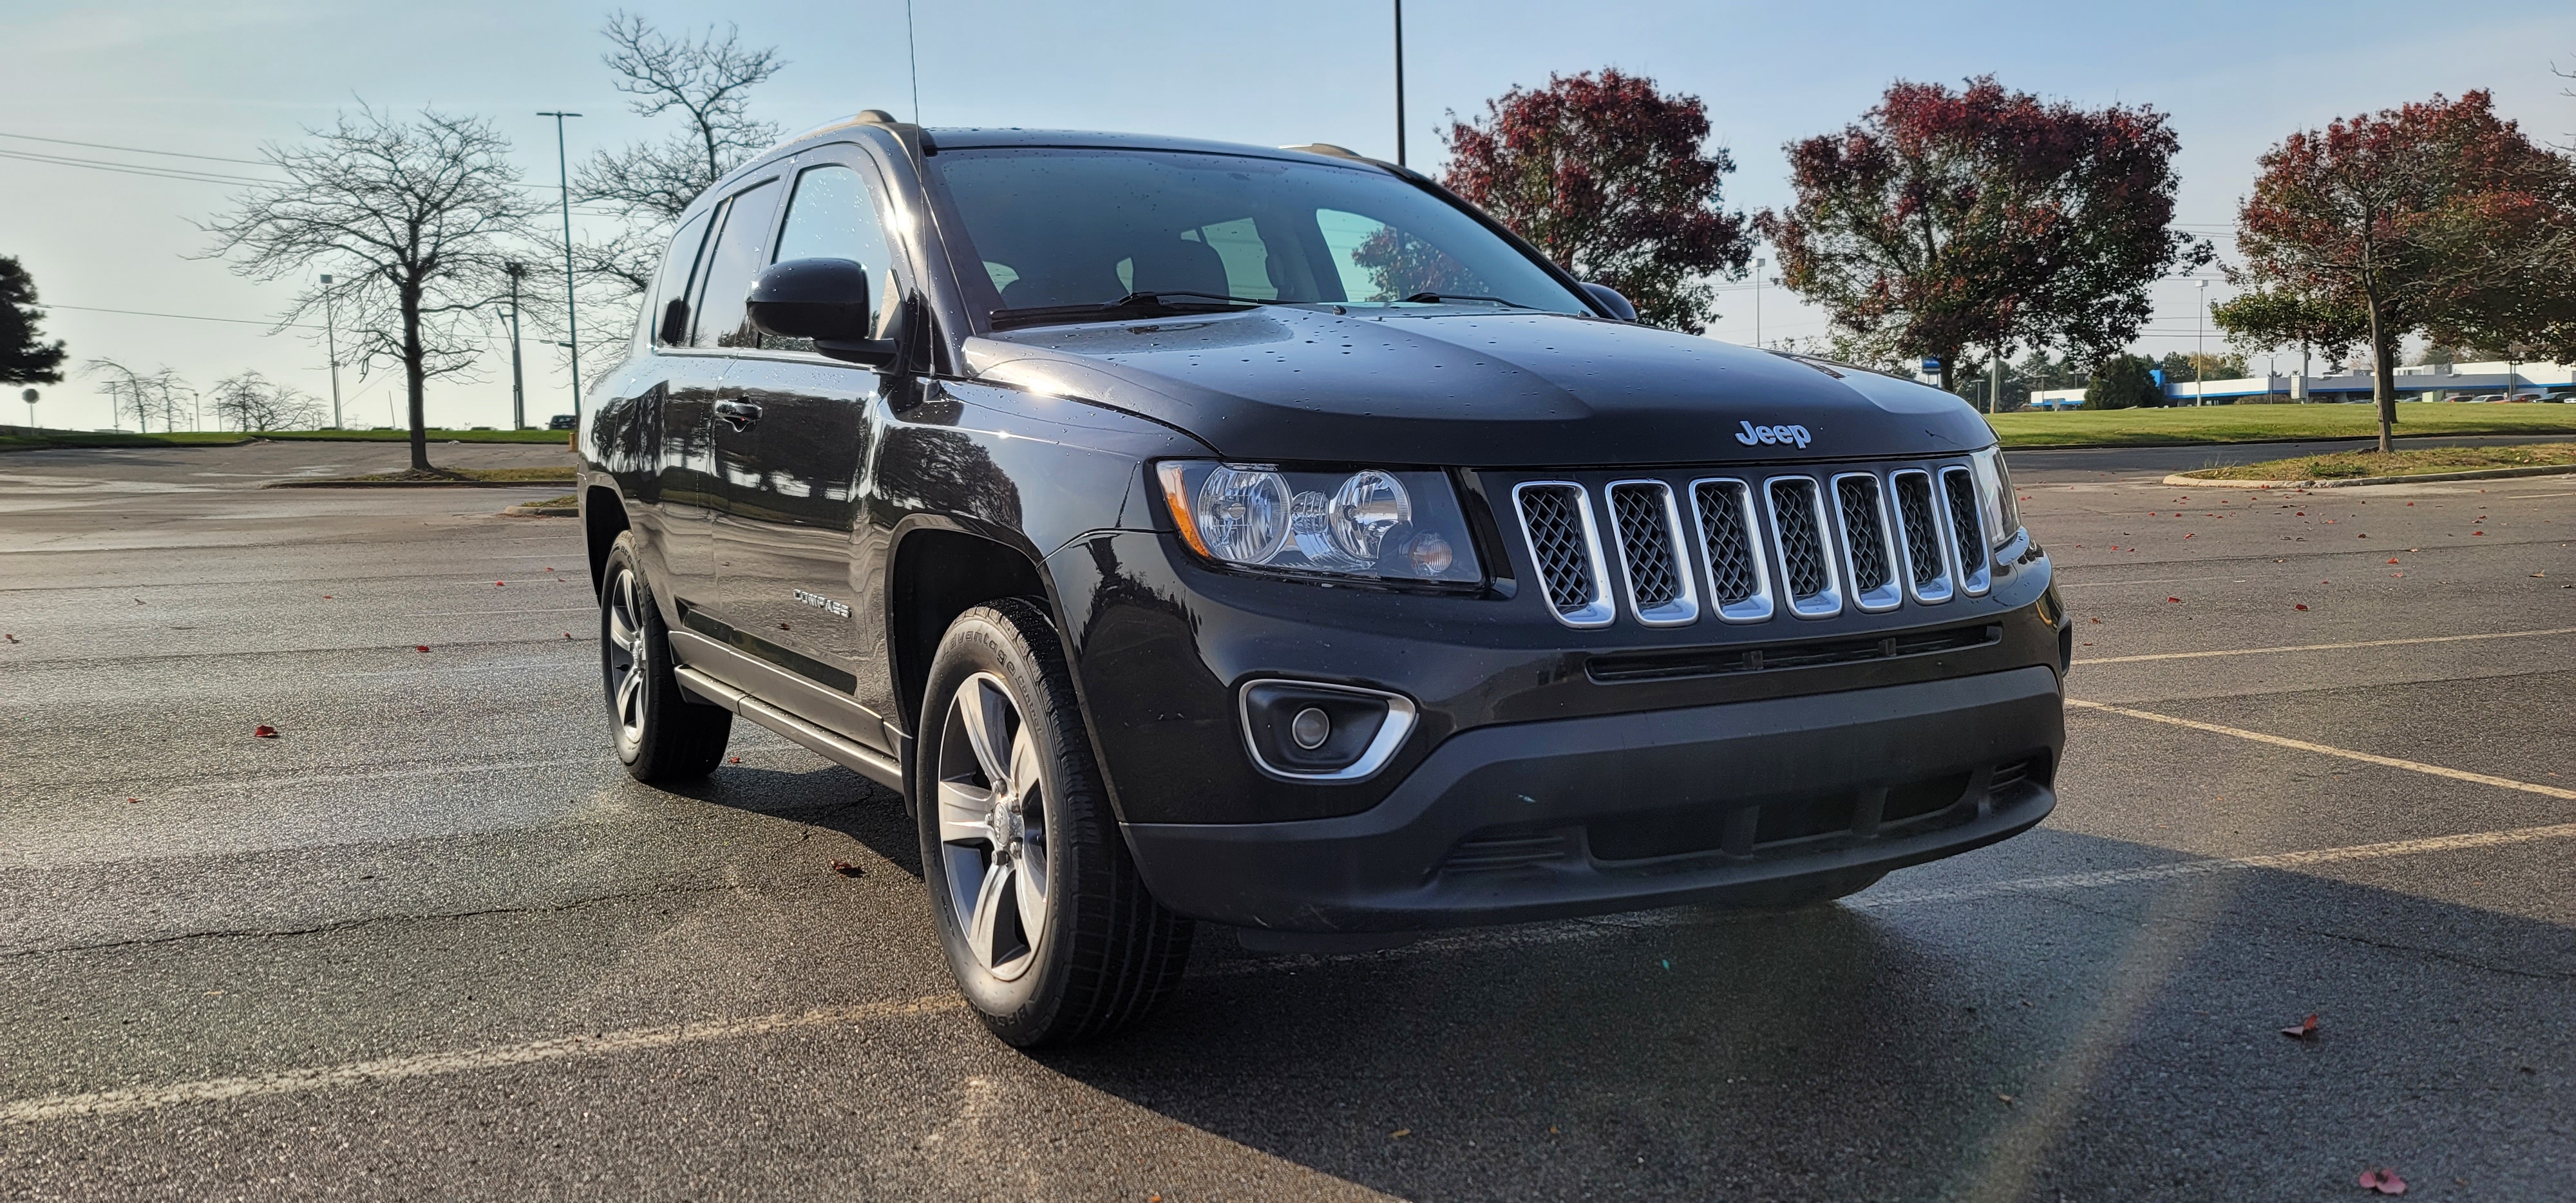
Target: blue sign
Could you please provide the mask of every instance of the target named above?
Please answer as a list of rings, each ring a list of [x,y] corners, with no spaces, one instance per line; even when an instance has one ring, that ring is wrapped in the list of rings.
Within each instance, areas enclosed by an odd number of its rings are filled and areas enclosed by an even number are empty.
[[[2152,369],[2150,373],[2151,377],[2156,385],[2161,388],[2166,384],[2164,370],[2158,369]]]
[[[1933,357],[1924,357],[1921,361],[1921,371],[1926,374],[1937,374],[1940,370],[1940,360]]]

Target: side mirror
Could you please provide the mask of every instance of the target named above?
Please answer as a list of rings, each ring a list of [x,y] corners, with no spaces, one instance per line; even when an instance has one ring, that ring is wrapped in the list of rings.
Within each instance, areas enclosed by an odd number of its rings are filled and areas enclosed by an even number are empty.
[[[1627,322],[1637,322],[1637,313],[1632,303],[1616,290],[1604,284],[1586,281],[1581,286],[1594,302],[1619,320]]]
[[[873,366],[885,366],[896,359],[899,347],[895,340],[869,337],[869,281],[863,265],[849,259],[819,258],[777,262],[758,275],[746,299],[746,314],[753,325],[765,335],[786,339],[810,340],[815,350],[828,357]]]

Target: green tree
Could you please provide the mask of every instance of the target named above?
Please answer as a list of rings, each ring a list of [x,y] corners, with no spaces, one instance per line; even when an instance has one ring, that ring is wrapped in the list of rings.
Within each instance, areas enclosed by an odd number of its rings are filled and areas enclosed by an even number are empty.
[[[48,344],[41,341],[40,322],[46,314],[37,304],[37,292],[32,279],[16,258],[0,256],[0,384],[56,383],[62,379],[60,366],[66,355],[65,345],[60,339]]]
[[[2154,361],[2144,356],[2117,354],[2103,361],[2092,373],[2086,384],[2085,409],[2101,410],[2164,406],[2166,397],[2153,377]]]
[[[2250,288],[2212,307],[2211,319],[2236,347],[2264,353],[2296,346],[2302,355],[2301,375],[2307,374],[2307,358],[2320,352],[2330,361],[2341,361],[2352,348],[2369,340],[2368,314],[2330,296],[2302,294],[2284,287]]]

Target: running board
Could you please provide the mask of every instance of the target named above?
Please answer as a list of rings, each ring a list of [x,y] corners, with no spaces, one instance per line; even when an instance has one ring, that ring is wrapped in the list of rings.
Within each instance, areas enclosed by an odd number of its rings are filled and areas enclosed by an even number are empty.
[[[697,670],[682,666],[671,670],[685,691],[752,721],[840,765],[901,793],[905,791],[902,768],[896,760],[726,685]]]

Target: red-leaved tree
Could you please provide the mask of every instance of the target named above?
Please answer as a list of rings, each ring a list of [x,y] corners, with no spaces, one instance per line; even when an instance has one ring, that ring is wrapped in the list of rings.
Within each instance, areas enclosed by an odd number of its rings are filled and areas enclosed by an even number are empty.
[[[1658,92],[1653,80],[1608,69],[1552,78],[1543,89],[1514,88],[1489,103],[1484,118],[1453,122],[1444,138],[1451,155],[1443,184],[1517,232],[1578,278],[1605,283],[1630,298],[1643,322],[1698,334],[1717,316],[1710,275],[1743,276],[1753,247],[1744,215],[1720,208],[1722,177],[1735,169],[1725,149],[1706,146],[1710,128],[1703,103],[1695,97]]]
[[[2207,262],[2209,247],[2170,228],[2177,180],[2170,164],[2179,142],[2156,109],[2116,105],[2092,111],[2046,101],[1980,76],[1961,89],[1899,81],[1856,125],[1786,145],[1797,200],[1785,211],[1764,211],[1756,225],[1779,251],[1782,283],[1827,310],[1836,324],[1888,358],[1937,355],[1946,389],[1962,351],[1978,346],[1999,354],[2012,345],[2062,345],[2078,358],[2098,363],[2126,345],[2150,316],[2149,284],[2175,269]]]
[[[2576,350],[2576,167],[2493,114],[2488,92],[2471,91],[2454,103],[2439,97],[2293,134],[2264,155],[2253,192],[2240,206],[2238,240],[2251,281],[2362,314],[2374,356],[2381,452],[2393,448],[2394,370],[2403,337],[2419,330],[2441,344],[2522,345],[2563,355]]]

